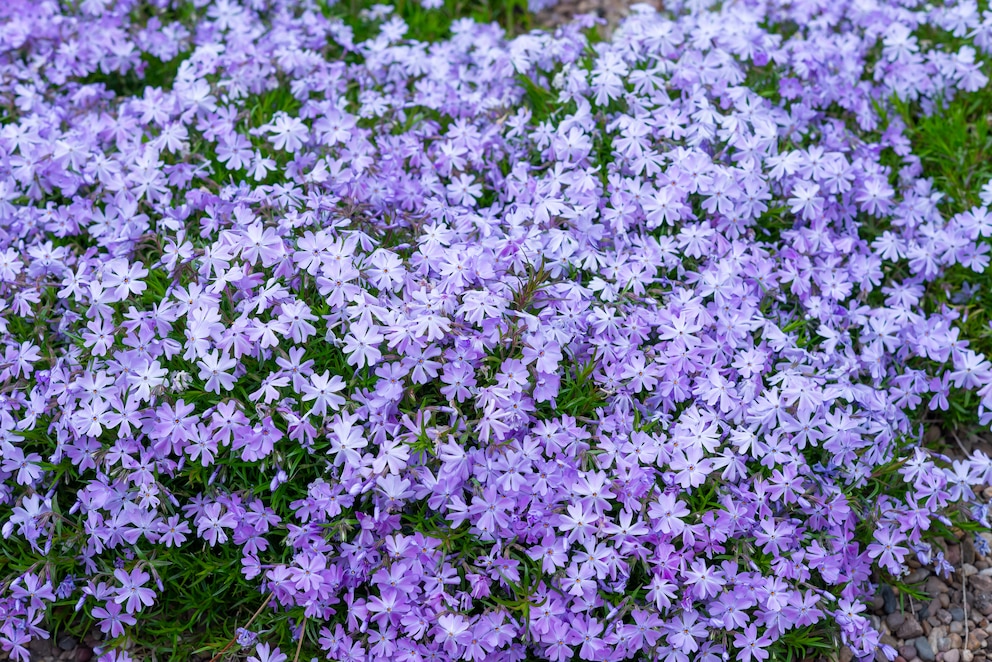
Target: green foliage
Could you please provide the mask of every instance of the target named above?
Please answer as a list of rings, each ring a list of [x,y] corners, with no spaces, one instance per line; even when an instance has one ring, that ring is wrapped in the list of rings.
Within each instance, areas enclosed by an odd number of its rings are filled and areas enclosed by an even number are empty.
[[[926,113],[916,104],[895,99],[893,103],[906,128],[905,133],[911,144],[913,153],[919,157],[924,176],[932,179],[936,190],[944,196],[938,206],[947,218],[982,204],[979,193],[992,178],[992,90],[987,87],[974,93],[963,93],[938,105],[931,113]],[[992,270],[978,273],[957,264],[927,288],[928,302],[933,311],[945,306],[955,309],[960,315],[957,325],[961,331],[961,339],[966,340],[975,351],[992,356],[992,315]],[[940,424],[952,429],[975,424],[976,401],[973,393],[952,389],[948,411],[941,415]],[[968,292],[969,296],[952,298],[952,293]]]

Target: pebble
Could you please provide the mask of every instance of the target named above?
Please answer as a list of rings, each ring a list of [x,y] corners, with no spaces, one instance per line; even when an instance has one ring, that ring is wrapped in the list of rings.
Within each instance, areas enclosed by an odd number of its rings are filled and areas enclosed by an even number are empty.
[[[942,651],[946,650],[950,647],[946,629],[943,627],[935,627],[928,635],[928,640],[932,648],[937,651]]]
[[[964,626],[963,622],[959,621],[955,621],[950,624],[949,629],[950,632],[958,635],[962,634],[964,630]]]
[[[927,579],[930,575],[930,570],[922,567],[909,573],[905,579],[905,583],[910,584],[916,584],[921,583]]]
[[[950,598],[947,593],[941,593],[938,597],[939,602],[944,609],[948,608],[950,604]]]
[[[936,576],[930,576],[927,580],[925,587],[926,593],[932,597],[948,592],[949,589],[946,583]]]
[[[960,651],[956,649],[952,649],[947,651],[943,653],[943,658],[944,662],[960,662]]]
[[[961,656],[962,662],[972,662],[974,655],[971,651],[966,649],[966,650],[962,651]]]
[[[904,621],[896,632],[896,636],[905,641],[918,637],[924,634],[924,629],[916,619],[916,618],[910,615],[906,617]]]
[[[969,563],[962,564],[962,574],[966,577],[970,577],[978,574],[978,569],[973,565]]]
[[[965,613],[963,608],[955,606],[949,609],[949,611],[952,617],[953,621],[965,621]]]
[[[906,618],[904,614],[898,612],[894,612],[886,617],[885,621],[891,631],[895,632],[903,623]]]
[[[992,593],[992,576],[978,574],[979,575],[972,575],[968,581],[968,589],[976,593]]]
[[[73,650],[78,645],[78,641],[74,637],[70,636],[63,636],[58,639],[57,645],[61,650],[66,651]]]
[[[946,547],[945,559],[951,566],[957,566],[961,560],[961,549],[959,545],[951,544]]]
[[[898,603],[891,587],[887,584],[883,584],[879,592],[883,599],[884,608],[885,614],[894,614],[898,609]]]
[[[925,662],[935,662],[936,655],[928,640],[924,637],[917,637],[914,642],[918,657]]]
[[[917,655],[915,647],[912,643],[908,643],[898,648],[899,653],[904,659],[909,660],[915,659]]]

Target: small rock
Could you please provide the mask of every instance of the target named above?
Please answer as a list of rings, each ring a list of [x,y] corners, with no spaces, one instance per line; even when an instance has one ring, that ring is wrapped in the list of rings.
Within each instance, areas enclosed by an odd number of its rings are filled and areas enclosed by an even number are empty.
[[[961,560],[961,550],[959,545],[955,544],[949,544],[945,554],[945,559],[951,566],[957,566]]]
[[[965,536],[961,543],[962,553],[962,559],[965,564],[972,564],[975,560],[975,550],[974,543],[970,536]]]
[[[911,616],[907,616],[902,624],[896,632],[896,636],[905,641],[919,637],[925,633],[922,627],[915,617]]]
[[[968,588],[973,592],[977,594],[982,593],[992,593],[992,576],[978,574],[968,575]]]
[[[889,614],[886,618],[885,621],[891,631],[895,632],[898,628],[902,625],[906,618],[904,614],[897,612]]]
[[[64,635],[58,639],[58,647],[63,651],[69,651],[74,649],[78,645],[78,641],[73,637],[68,635]]]
[[[960,635],[964,630],[964,626],[963,622],[959,621],[955,621],[950,624],[949,628],[949,632]]]
[[[930,633],[928,633],[928,640],[933,650],[938,651],[948,650],[949,646],[949,642],[947,639],[947,630],[941,626],[939,627],[934,627]]]
[[[954,620],[950,612],[945,609],[940,609],[936,612],[935,616],[939,623],[939,624],[946,625],[950,623]]]
[[[947,593],[943,593],[938,596],[938,599],[942,608],[947,609],[950,605],[950,598]]]
[[[914,642],[918,657],[925,662],[935,662],[936,655],[929,642],[925,637],[919,637],[914,640]]]
[[[951,615],[953,621],[959,622],[963,622],[965,619],[965,613],[962,607],[955,606],[955,607],[950,608],[949,612]]]
[[[878,593],[872,597],[871,604],[872,611],[877,612],[882,612],[884,608],[884,600],[883,596],[879,593]]]
[[[898,605],[895,595],[891,587],[887,584],[883,584],[879,592],[883,599],[883,606],[885,614],[891,614],[897,611]]]
[[[978,574],[982,576],[987,576],[992,577],[992,568],[986,568],[981,570],[980,570]]]
[[[850,662],[853,658],[853,653],[847,646],[843,646],[839,653],[839,662]]]
[[[75,653],[74,662],[88,662],[92,659],[93,655],[93,650],[86,646],[81,646],[76,649]],[[956,660],[952,662],[957,662]]]
[[[921,583],[927,579],[930,575],[929,569],[921,567],[909,573],[905,579],[906,584],[916,584]]]
[[[970,577],[978,574],[978,569],[973,565],[969,563],[962,564],[962,572],[965,577]]]
[[[943,653],[943,658],[944,662],[959,662],[960,658],[960,651],[956,649],[952,649],[947,651]]]
[[[955,633],[948,634],[948,639],[949,643],[948,650],[960,650],[963,646],[963,640],[960,635]]]
[[[967,650],[962,651],[961,656],[962,662],[972,662],[974,655],[971,650]]]
[[[934,576],[930,576],[927,580],[925,586],[925,590],[928,595],[932,597],[935,597],[943,593],[945,593],[949,590],[947,584],[938,577]]]
[[[911,644],[906,644],[898,648],[899,653],[904,659],[909,660],[915,659],[917,655],[915,647]]]

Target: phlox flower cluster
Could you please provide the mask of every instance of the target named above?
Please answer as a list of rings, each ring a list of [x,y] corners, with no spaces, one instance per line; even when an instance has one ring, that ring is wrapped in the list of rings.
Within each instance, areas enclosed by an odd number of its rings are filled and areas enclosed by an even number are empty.
[[[987,270],[992,184],[980,206],[947,219],[890,103],[895,97],[935,112],[943,99],[984,86],[992,16],[968,0],[926,6],[911,0],[672,2],[663,14],[641,7],[605,42],[590,41],[589,20],[509,39],[498,26],[455,20],[448,39],[422,43],[386,5],[367,12],[361,30],[309,0],[3,2],[0,25],[0,512],[4,544],[34,560],[3,579],[0,648],[25,661],[30,639],[47,636],[46,613],[59,601],[92,618],[108,639],[102,661],[138,659],[128,642],[146,619],[158,619],[184,557],[220,558],[234,549],[237,570],[268,604],[261,619],[289,619],[329,660],[762,660],[788,635],[820,628],[867,660],[881,647],[864,607],[880,580],[903,575],[911,558],[947,571],[935,532],[966,518],[989,524],[973,488],[990,483],[992,463],[983,455],[951,459],[924,448],[919,421],[958,392],[972,392],[983,424],[992,422],[992,365],[961,336],[958,309],[930,297],[947,270]],[[246,624],[236,636],[258,662],[285,661],[295,645]],[[922,31],[950,33],[963,42],[957,51],[926,46]]]

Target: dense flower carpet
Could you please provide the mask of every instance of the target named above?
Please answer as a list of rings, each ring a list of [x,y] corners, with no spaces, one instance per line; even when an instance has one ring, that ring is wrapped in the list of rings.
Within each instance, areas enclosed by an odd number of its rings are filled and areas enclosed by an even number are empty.
[[[951,455],[924,442],[925,425],[956,407],[985,428],[992,420],[992,366],[963,327],[969,295],[947,289],[949,274],[982,274],[989,268],[992,184],[973,182],[978,204],[952,214],[912,147],[900,107],[930,117],[956,96],[985,88],[992,15],[971,0],[929,4],[909,0],[669,1],[663,12],[638,8],[604,41],[588,16],[554,31],[507,31],[496,22],[435,19],[443,2],[352,7],[308,0],[9,0],[0,4],[0,647],[16,660],[28,660],[27,642],[60,631],[100,629],[100,662],[148,660],[165,640],[177,656],[245,654],[248,660],[631,660],[763,662],[847,647],[860,659],[895,658],[864,611],[879,584],[898,584],[910,559],[949,573],[942,540],[956,530],[984,545],[989,511],[978,495],[992,480],[992,462],[982,453]]]

